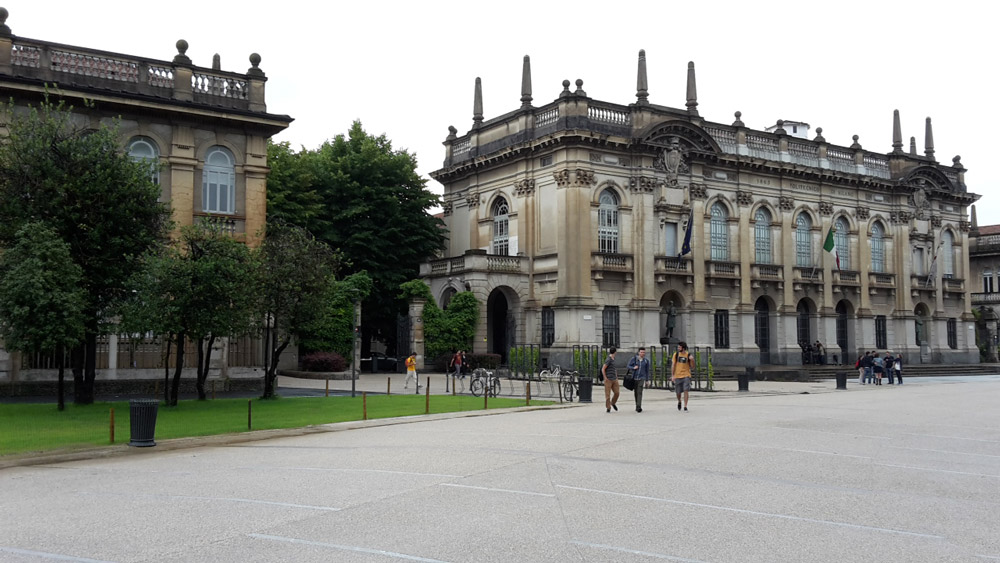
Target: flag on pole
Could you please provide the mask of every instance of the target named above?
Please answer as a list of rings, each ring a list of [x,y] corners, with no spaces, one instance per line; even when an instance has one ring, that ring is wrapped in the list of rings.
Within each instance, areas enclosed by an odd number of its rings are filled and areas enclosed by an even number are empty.
[[[691,242],[694,225],[693,224],[693,206],[692,204],[686,230],[684,241],[679,254],[678,253],[678,258],[686,254],[691,253]]]
[[[835,241],[834,232],[835,234],[835,225],[831,225],[824,243],[823,249],[833,255],[836,261],[837,269],[840,270],[840,260]]]

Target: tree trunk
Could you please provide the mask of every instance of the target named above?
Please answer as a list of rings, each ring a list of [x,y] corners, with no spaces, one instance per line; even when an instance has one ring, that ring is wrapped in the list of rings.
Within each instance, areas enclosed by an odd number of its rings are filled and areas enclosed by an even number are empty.
[[[206,400],[205,385],[209,371],[211,355],[215,337],[213,334],[208,338],[207,345],[207,350],[203,351],[204,338],[198,341],[198,359],[197,380],[196,384],[199,400]]]
[[[81,394],[84,386],[83,382],[84,362],[84,344],[81,343],[73,347],[71,351],[71,366],[74,382],[74,402],[77,404],[83,404]]]
[[[172,385],[172,389],[170,401],[170,406],[177,406],[179,395],[179,390],[181,375],[184,363],[184,343],[185,335],[183,331],[182,331],[177,334],[177,348],[176,363]]]
[[[278,347],[272,350],[270,365],[267,366],[265,378],[265,388],[263,398],[275,398],[275,392],[276,372],[280,357],[284,349],[289,345],[291,338],[289,337]]]
[[[65,395],[64,370],[65,366],[64,347],[63,345],[59,345],[57,349],[58,361],[58,371],[57,392],[58,410],[62,412],[65,408],[64,393]]]
[[[173,340],[173,334],[167,334],[167,346],[165,355],[163,359],[165,372],[164,377],[164,405],[170,405],[170,375],[169,362],[171,347]]]
[[[83,388],[79,394],[83,397],[76,402],[80,404],[93,404],[95,397],[96,364],[97,336],[96,331],[87,331],[85,338],[84,371]]]

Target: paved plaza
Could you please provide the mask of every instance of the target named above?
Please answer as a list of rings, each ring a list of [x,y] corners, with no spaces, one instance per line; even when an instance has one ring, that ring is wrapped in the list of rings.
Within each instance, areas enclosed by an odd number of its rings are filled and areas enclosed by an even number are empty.
[[[693,394],[689,413],[678,412],[672,393],[647,390],[641,415],[624,392],[618,413],[606,414],[601,403],[483,415],[415,417],[404,423],[331,426],[329,432],[182,449],[149,448],[123,456],[0,469],[0,561],[228,562],[433,561],[466,562],[689,561],[892,562],[1000,560],[1000,376],[907,379],[905,386],[851,386],[848,391],[833,391],[831,383],[815,384],[774,386],[771,392]]]

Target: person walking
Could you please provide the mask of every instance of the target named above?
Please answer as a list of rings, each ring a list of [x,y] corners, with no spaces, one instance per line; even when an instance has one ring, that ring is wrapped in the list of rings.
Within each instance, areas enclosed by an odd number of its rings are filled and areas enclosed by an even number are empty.
[[[607,358],[602,367],[602,374],[605,388],[606,404],[607,413],[611,413],[612,407],[615,411],[619,410],[616,404],[620,394],[620,384],[615,369],[615,361],[616,347],[611,347]]]
[[[419,393],[421,387],[419,381],[416,370],[416,354],[411,352],[411,355],[407,358],[405,362],[407,373],[404,383],[404,389],[408,389],[409,382],[412,376],[416,384],[416,391]]]
[[[672,360],[672,375],[671,380],[674,385],[674,389],[678,399],[677,408],[680,412],[682,408],[682,396],[683,398],[683,410],[687,413],[691,378],[691,357],[686,342],[683,341],[678,343],[677,350],[673,355]]]
[[[451,361],[451,366],[454,370],[453,377],[460,378],[465,377],[462,375],[463,357],[463,353],[460,349],[459,351],[455,353]]]
[[[635,383],[634,394],[635,398],[636,412],[639,413],[643,412],[642,405],[642,401],[643,389],[649,377],[650,369],[650,363],[646,356],[646,348],[640,347],[636,355],[629,360],[628,366],[629,372]]]
[[[897,381],[897,384],[901,385],[903,383],[901,371],[902,371],[902,362],[901,353],[897,353],[893,366],[893,367]]]

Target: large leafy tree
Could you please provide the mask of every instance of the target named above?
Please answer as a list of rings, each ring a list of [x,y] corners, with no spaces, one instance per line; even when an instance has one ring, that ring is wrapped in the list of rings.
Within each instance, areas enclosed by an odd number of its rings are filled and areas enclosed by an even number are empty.
[[[8,348],[25,352],[56,351],[58,366],[58,410],[64,410],[64,351],[82,342],[84,334],[84,306],[86,297],[82,289],[82,269],[72,261],[68,245],[43,223],[28,223],[16,233],[14,246],[0,253],[0,334]]]
[[[429,212],[440,203],[438,197],[427,189],[425,180],[416,173],[416,157],[405,150],[394,149],[386,135],[373,136],[364,131],[360,122],[354,122],[347,134],[338,135],[314,151],[304,150],[292,155],[286,147],[272,145],[272,153],[278,157],[271,163],[272,173],[268,181],[268,216],[279,216],[308,230],[318,239],[341,251],[350,261],[344,264],[345,273],[368,272],[373,282],[372,294],[363,303],[364,327],[368,337],[374,331],[389,334],[394,332],[396,316],[403,304],[395,298],[401,284],[416,277],[421,262],[432,256],[443,247],[444,236],[443,223]],[[318,212],[312,198],[313,193],[319,196],[323,208]]]
[[[102,323],[127,294],[126,283],[142,254],[159,244],[169,230],[170,209],[159,200],[160,187],[152,180],[148,163],[135,162],[126,155],[116,127],[103,125],[95,129],[81,126],[69,107],[45,101],[22,112],[5,106],[7,138],[0,146],[0,246],[11,247],[19,229],[29,222],[42,222],[68,245],[71,259],[82,271],[80,286],[84,293],[85,336],[83,345],[75,347],[72,356],[76,403],[93,403],[93,383],[96,376],[96,342]]]
[[[469,291],[458,293],[450,300],[447,310],[440,309],[433,298],[427,285],[422,280],[412,280],[401,285],[401,297],[407,300],[420,297],[426,301],[422,311],[422,318],[424,323],[425,357],[434,358],[446,353],[470,348],[477,327],[479,316],[479,303],[474,294]]]

